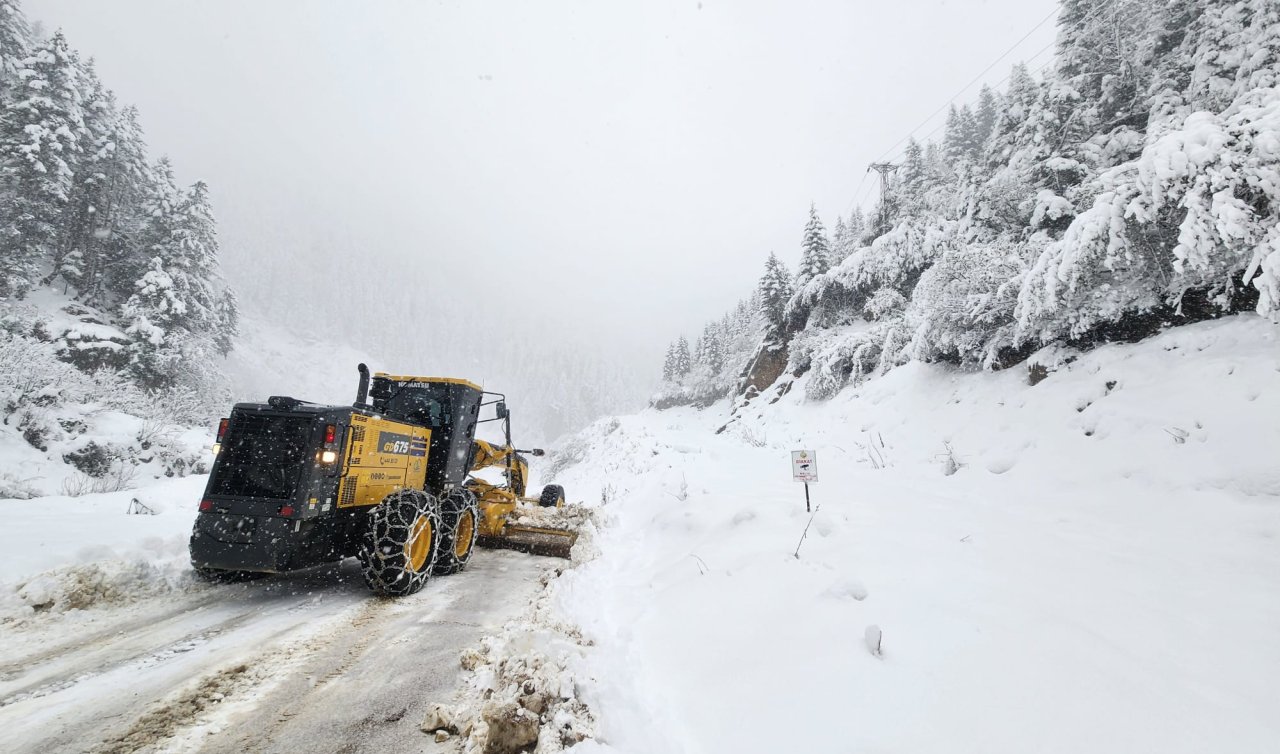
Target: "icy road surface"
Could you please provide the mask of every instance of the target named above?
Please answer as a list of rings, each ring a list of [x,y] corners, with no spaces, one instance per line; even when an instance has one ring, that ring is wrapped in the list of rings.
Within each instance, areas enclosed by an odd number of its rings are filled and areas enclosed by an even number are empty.
[[[19,752],[137,752],[433,751],[437,745],[417,728],[429,703],[448,700],[458,679],[460,650],[515,616],[539,590],[541,576],[558,561],[501,551],[481,551],[464,573],[433,580],[421,594],[396,600],[374,598],[366,589],[354,561],[297,575],[182,592],[99,615],[92,622],[34,636],[8,629],[0,652],[0,730],[4,730],[3,750]]]

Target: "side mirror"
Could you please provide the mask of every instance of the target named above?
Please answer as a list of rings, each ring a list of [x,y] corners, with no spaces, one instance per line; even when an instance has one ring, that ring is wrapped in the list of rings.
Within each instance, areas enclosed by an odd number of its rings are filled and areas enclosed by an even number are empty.
[[[545,450],[540,448],[535,448],[530,451],[531,456],[540,457],[545,456]]]
[[[500,419],[505,419],[509,417],[509,412],[504,401],[499,401],[496,405],[496,416]]]

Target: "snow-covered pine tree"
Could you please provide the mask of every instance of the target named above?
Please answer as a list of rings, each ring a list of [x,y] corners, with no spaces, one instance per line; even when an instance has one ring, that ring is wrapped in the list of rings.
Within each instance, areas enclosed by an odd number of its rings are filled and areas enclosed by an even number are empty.
[[[1016,140],[1030,114],[1040,97],[1040,86],[1031,75],[1025,64],[1020,63],[1013,66],[1010,73],[1008,87],[1002,99],[1002,106],[998,113],[986,146],[986,161],[988,169],[995,170],[1008,166],[1013,155]]]
[[[975,162],[980,152],[983,140],[980,136],[978,122],[968,104],[958,108],[954,106],[950,107],[944,129],[943,149],[945,157],[953,170],[963,174],[969,166]]]
[[[134,293],[136,282],[146,271],[150,258],[143,246],[143,230],[149,217],[148,198],[154,191],[156,181],[146,155],[146,147],[135,106],[129,106],[116,113],[111,122],[109,147],[99,164],[102,171],[102,194],[92,242],[86,250],[83,278],[79,286],[82,300],[95,305],[107,305],[113,300],[125,300]]]
[[[130,339],[127,349],[130,371],[141,384],[149,388],[166,388],[172,385],[184,333],[180,325],[186,315],[185,303],[180,296],[173,278],[165,268],[161,256],[152,257],[151,268],[137,281],[137,290],[122,306],[122,314],[128,323],[125,331]]]
[[[843,218],[837,216],[836,221],[833,227],[829,252],[829,256],[830,260],[829,267],[835,267],[845,258],[841,251],[849,245],[848,237],[848,230]]]
[[[0,271],[0,295],[23,295],[39,280],[42,266],[55,256],[61,242],[60,222],[68,201],[84,128],[76,60],[60,31],[21,62],[17,74],[18,86],[11,105],[0,117],[0,224],[0,256],[4,269]]]
[[[1149,0],[1061,0],[1055,69],[1050,90],[1050,103],[1061,118],[1060,134],[1067,139],[1084,140],[1095,134],[1107,134],[1123,126],[1141,131],[1146,127],[1147,104],[1144,95],[1149,74],[1150,49],[1155,37],[1153,23],[1160,5]]]
[[[51,284],[60,276],[79,290],[83,284],[87,258],[94,243],[94,235],[106,213],[106,164],[114,147],[113,128],[115,117],[113,97],[100,82],[91,59],[80,66],[79,75],[84,128],[79,133],[78,158],[66,205],[59,223],[60,242],[52,259],[52,266],[43,283]]]
[[[1156,30],[1148,66],[1152,71],[1149,92],[1151,127],[1157,135],[1165,130],[1178,127],[1186,116],[1195,110],[1221,111],[1242,94],[1251,90],[1272,88],[1280,84],[1280,8],[1265,0],[1234,0],[1206,5],[1196,0],[1172,0],[1161,7],[1153,25]]]
[[[980,91],[975,116],[975,140],[979,157],[985,155],[987,143],[991,136],[998,116],[999,108],[998,98],[995,92],[988,86],[984,84]]]
[[[670,384],[675,378],[675,344],[671,343],[667,349],[663,366],[663,381]]]
[[[840,261],[847,259],[849,255],[862,246],[862,239],[866,232],[866,220],[860,207],[855,205],[851,211],[848,219],[846,236],[848,243],[845,248],[836,250],[840,253]]]
[[[725,353],[725,334],[718,323],[713,322],[706,325],[702,338],[703,346],[703,362],[713,376],[724,367]]]
[[[794,291],[791,274],[784,264],[771,252],[758,286],[759,300],[759,310],[766,329],[766,333],[778,334],[781,330],[787,305]]]
[[[673,366],[673,373],[677,379],[682,378],[689,374],[692,369],[693,364],[688,341],[682,334],[676,342],[675,346]]]
[[[0,0],[0,103],[6,111],[11,105],[12,92],[17,83],[21,62],[28,57],[31,43],[30,28],[24,14],[15,2],[8,0]]]
[[[147,384],[158,387],[167,386],[175,376],[173,371],[181,349],[190,345],[193,339],[211,335],[222,325],[212,290],[212,279],[216,272],[216,243],[205,187],[199,183],[187,194],[177,188],[170,163],[163,157],[152,170],[154,178],[146,204],[146,220],[139,234],[140,252],[149,256],[148,268],[135,284],[135,290],[122,309],[129,323],[126,332],[131,336],[130,361],[136,376]]]
[[[816,212],[816,206],[811,204],[809,219],[806,224],[803,237],[801,258],[796,283],[799,287],[830,269],[831,255],[824,227]]]
[[[178,220],[174,230],[174,240],[178,248],[187,279],[187,296],[190,313],[189,328],[199,332],[213,332],[223,323],[218,322],[215,285],[221,283],[218,262],[218,243],[215,224],[209,199],[207,183],[198,182],[182,195],[178,210]]]
[[[927,178],[922,148],[914,137],[910,137],[905,148],[901,167],[897,176],[899,196],[903,213],[909,216],[922,211]]]

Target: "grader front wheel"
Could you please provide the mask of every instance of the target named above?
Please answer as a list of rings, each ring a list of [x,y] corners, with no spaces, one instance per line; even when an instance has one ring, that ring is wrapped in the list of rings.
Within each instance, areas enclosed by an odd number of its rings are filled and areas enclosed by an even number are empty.
[[[405,596],[419,591],[426,583],[435,565],[441,545],[441,505],[436,498],[422,491],[405,489],[391,493],[368,513],[365,532],[359,552],[359,557],[365,582],[375,593],[391,596]]]
[[[564,488],[559,485],[550,484],[544,487],[539,499],[539,507],[562,507],[565,502],[565,495]]]

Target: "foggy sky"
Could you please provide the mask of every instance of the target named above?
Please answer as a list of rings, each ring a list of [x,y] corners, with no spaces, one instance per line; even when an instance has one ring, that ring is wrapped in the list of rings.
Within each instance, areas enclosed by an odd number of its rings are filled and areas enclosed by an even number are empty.
[[[808,205],[815,201],[825,223],[853,205],[871,208],[875,176],[864,170],[1054,8],[1055,0],[990,0],[987,2],[261,2],[257,0],[26,0],[30,18],[64,30],[73,47],[96,59],[100,75],[124,102],[138,104],[152,151],[173,158],[180,179],[209,181],[218,215],[227,277],[251,294],[255,291],[254,265],[265,254],[356,253],[383,268],[405,255],[427,256],[495,310],[516,306],[491,294],[505,280],[522,294],[524,316],[546,317],[551,329],[612,332],[652,360],[681,331],[692,337],[754,285],[769,251],[795,266]],[[993,84],[1054,39],[1050,21],[983,79]],[[530,296],[555,305],[531,315]],[[941,123],[940,115],[918,131],[921,137]]]

